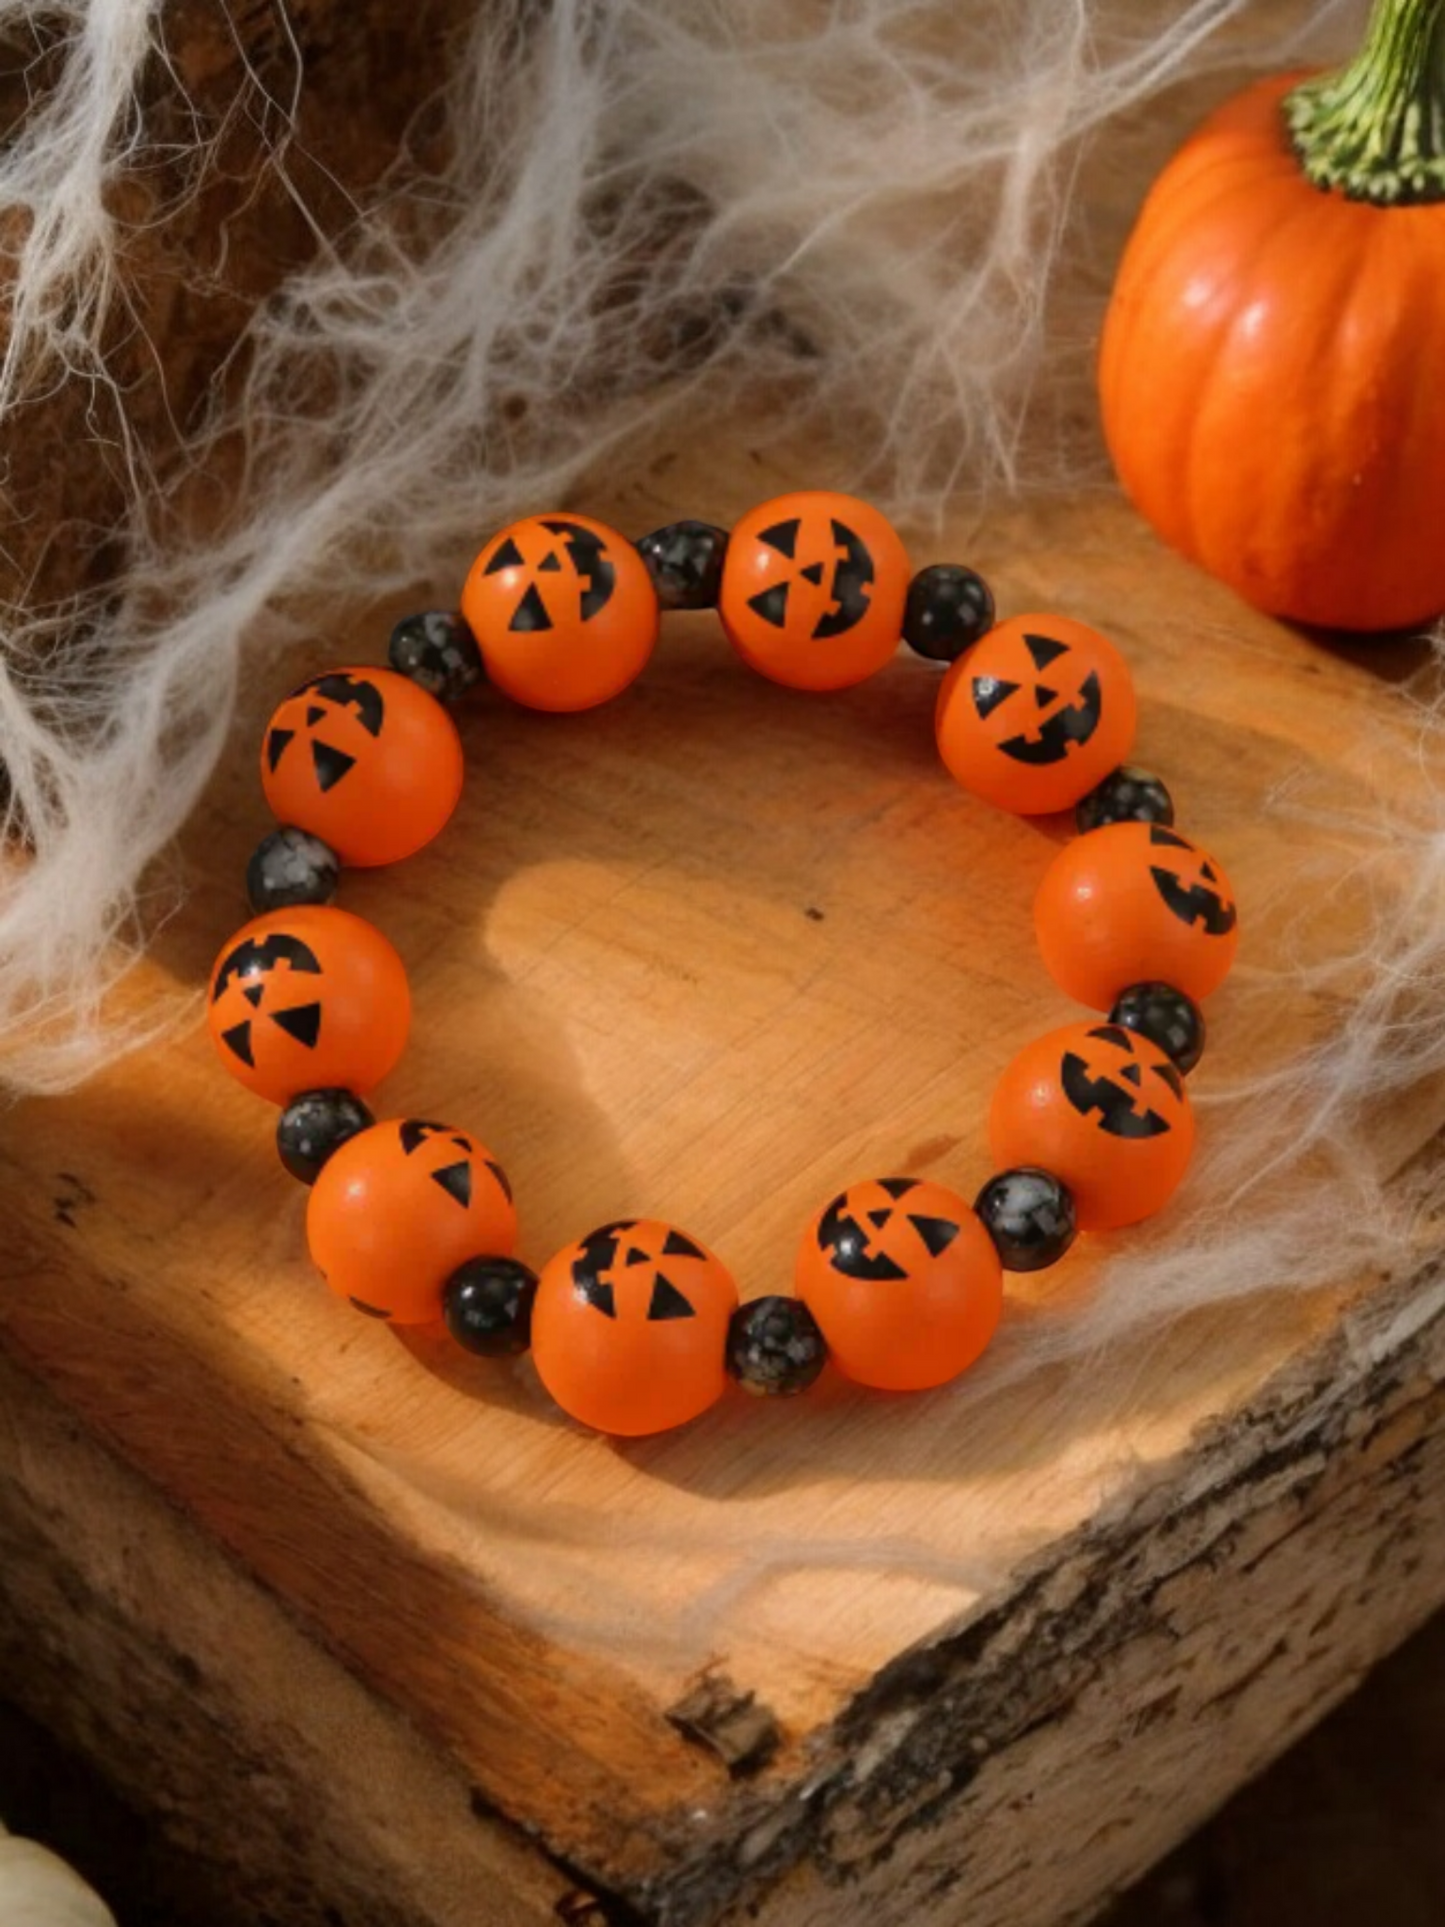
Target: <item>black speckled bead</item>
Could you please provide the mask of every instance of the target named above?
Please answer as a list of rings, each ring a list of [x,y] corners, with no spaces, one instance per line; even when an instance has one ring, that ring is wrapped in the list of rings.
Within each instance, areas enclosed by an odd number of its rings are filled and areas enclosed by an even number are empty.
[[[443,1317],[453,1340],[469,1351],[490,1357],[503,1357],[524,1353],[530,1345],[532,1313],[538,1280],[535,1273],[523,1263],[512,1258],[483,1256],[468,1260],[449,1277],[443,1293]]]
[[[246,885],[249,902],[256,914],[301,905],[325,905],[333,900],[340,877],[341,861],[322,840],[294,826],[284,825],[262,839],[246,868]]]
[[[1116,770],[1079,801],[1074,815],[1078,829],[1085,832],[1123,822],[1141,822],[1173,825],[1174,808],[1171,796],[1161,779],[1141,769],[1125,766]]]
[[[441,701],[454,703],[483,679],[484,669],[478,645],[461,614],[445,611],[424,611],[404,617],[392,630],[387,657],[392,668]]]
[[[982,577],[962,565],[940,564],[921,569],[910,583],[904,610],[903,638],[915,652],[931,660],[950,663],[984,636],[995,623],[994,597]]]
[[[716,608],[728,543],[728,531],[697,520],[685,520],[667,526],[643,537],[635,544],[648,569],[661,607],[667,610],[691,610]]]
[[[313,1184],[328,1159],[349,1139],[372,1126],[375,1120],[367,1105],[346,1089],[332,1088],[297,1095],[281,1112],[277,1127],[277,1148],[283,1166],[298,1180],[308,1185]]]
[[[1046,1268],[1061,1259],[1074,1242],[1077,1226],[1073,1196],[1060,1180],[1042,1169],[1022,1167],[1008,1170],[990,1179],[975,1201],[975,1211],[992,1238],[1004,1268],[1016,1272],[1030,1272]]]
[[[1147,1037],[1166,1053],[1180,1072],[1187,1075],[1200,1062],[1206,1042],[1206,1022],[1198,1005],[1183,992],[1163,982],[1144,982],[1123,990],[1110,1013],[1108,1021]]]
[[[818,1377],[827,1359],[827,1344],[809,1308],[797,1297],[770,1294],[740,1305],[731,1317],[725,1356],[727,1370],[747,1391],[765,1396],[792,1395],[806,1390]]]

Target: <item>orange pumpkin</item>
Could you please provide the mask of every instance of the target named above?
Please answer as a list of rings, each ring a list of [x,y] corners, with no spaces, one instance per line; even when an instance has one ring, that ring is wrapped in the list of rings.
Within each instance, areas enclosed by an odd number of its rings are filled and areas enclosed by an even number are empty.
[[[797,1291],[824,1333],[834,1365],[856,1382],[887,1390],[925,1389],[944,1383],[974,1363],[994,1336],[1002,1311],[1002,1267],[995,1245],[974,1211],[961,1197],[932,1180],[901,1177],[856,1183],[826,1206],[804,1234],[795,1268]]]
[[[1163,1207],[1185,1174],[1194,1145],[1194,1119],[1181,1073],[1157,1045],[1120,1025],[1079,1023],[1055,1031],[1025,1047],[1008,1066],[996,1088],[990,1111],[990,1148],[999,1167],[1040,1166],[1063,1182],[1073,1195],[1080,1229],[1113,1229],[1137,1222]]]
[[[1265,611],[1306,622],[1366,632],[1419,623],[1445,608],[1445,386],[1436,369],[1445,329],[1445,185],[1436,175],[1433,204],[1389,206],[1354,197],[1372,186],[1365,168],[1347,193],[1311,184],[1284,121],[1299,75],[1260,82],[1221,107],[1167,165],[1149,195],[1120,266],[1102,337],[1099,384],[1105,434],[1121,483],[1164,540]],[[1383,124],[1372,134],[1382,187],[1405,194],[1398,144]],[[1393,57],[1365,50],[1355,94],[1366,105],[1387,80]],[[1321,131],[1318,165],[1328,178],[1329,149],[1343,138]],[[1397,88],[1402,113],[1413,101],[1408,83]]]
[[[1100,1010],[1108,1010],[1129,985],[1160,980],[1200,1002],[1217,988],[1232,967],[1239,942],[1237,905],[1228,878],[1210,855],[1173,827],[1155,823],[1133,822],[1105,826],[1062,847],[1046,871],[1035,900],[1036,931],[1043,962],[1065,993]]]
[[[653,1219],[608,1223],[555,1255],[540,1274],[532,1317],[532,1352],[540,1379],[557,1404],[583,1424],[617,1436],[643,1436],[681,1425],[710,1407],[724,1391],[726,1345],[730,1318],[738,1303],[737,1288],[729,1272],[714,1255],[678,1228]]]
[[[731,643],[749,665],[774,681],[803,690],[832,690],[856,684],[885,666],[900,645],[910,574],[907,552],[894,527],[873,507],[853,497],[824,491],[802,491],[773,499],[751,510],[734,528],[729,538],[718,604],[719,615]]]
[[[444,827],[459,801],[463,779],[463,753],[456,726],[440,703],[407,677],[379,668],[344,668],[313,678],[291,694],[274,712],[263,739],[261,774],[266,800],[280,822],[298,827],[322,839],[345,863],[372,867],[400,860],[418,851]]]
[[[404,1325],[441,1319],[444,1285],[467,1258],[509,1256],[515,1244],[517,1226],[510,1185],[498,1160],[470,1135],[443,1124],[413,1119],[395,1119],[374,1125],[346,1141],[324,1165],[308,1199],[307,1234],[310,1255],[332,1290],[365,1314]]]
[[[532,516],[507,526],[491,539],[474,561],[461,594],[462,612],[480,648],[490,680],[517,702],[551,713],[581,711],[605,702],[623,690],[645,667],[658,636],[660,610],[648,568],[634,545],[611,527],[580,514]]]
[[[949,669],[940,688],[934,721],[939,749],[946,766],[960,784],[996,807],[1027,816],[1069,809],[1125,760],[1134,738],[1138,708],[1127,663],[1109,639],[1079,621],[1052,614],[1024,614],[999,623]]]
[[[225,1067],[247,1088],[281,1105],[305,1091],[339,1088],[364,1096],[392,1069],[404,1049],[410,1022],[410,997],[404,966],[392,945],[374,926],[347,911],[327,906],[298,906],[253,919],[228,942],[212,970],[207,1009],[208,1030]]]

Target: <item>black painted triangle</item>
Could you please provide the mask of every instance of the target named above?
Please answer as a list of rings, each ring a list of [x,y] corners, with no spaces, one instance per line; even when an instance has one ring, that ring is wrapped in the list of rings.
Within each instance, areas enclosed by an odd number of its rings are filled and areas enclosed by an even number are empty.
[[[1035,684],[1034,693],[1036,702],[1040,708],[1055,700],[1059,692],[1042,684]]]
[[[750,598],[748,606],[765,621],[776,627],[782,628],[786,622],[787,600],[789,585],[785,582],[774,586]]]
[[[307,1048],[315,1048],[321,1025],[322,1008],[319,1002],[270,1013],[274,1022],[281,1028]]]
[[[538,565],[539,572],[559,572],[562,566],[560,557],[554,552],[550,552]]]
[[[243,987],[243,995],[253,1008],[259,1006],[264,995],[265,986],[261,984],[254,984]]]
[[[486,1163],[486,1167],[493,1175],[499,1187],[509,1202],[513,1201],[513,1192],[508,1178],[502,1166],[497,1161],[489,1159]]]
[[[295,731],[278,728],[274,728],[268,734],[266,747],[269,770],[274,773],[282,755],[294,737]]]
[[[578,1294],[586,1302],[609,1318],[616,1318],[616,1312],[613,1285],[593,1277],[577,1283]]]
[[[308,707],[306,714],[306,722],[309,727],[313,727],[325,718],[326,710],[322,705],[313,705]]]
[[[1026,633],[1024,640],[1037,670],[1042,670],[1068,651],[1068,646],[1053,639]]]
[[[662,1247],[663,1255],[684,1255],[698,1259],[703,1259],[707,1256],[703,1249],[685,1234],[675,1229],[670,1229]]]
[[[665,1320],[695,1317],[696,1313],[688,1299],[664,1275],[658,1274],[655,1281],[647,1315],[649,1320]]]
[[[469,1207],[472,1193],[471,1164],[469,1160],[455,1163],[430,1172],[431,1178],[464,1208]]]
[[[984,719],[1005,700],[1019,689],[1019,684],[990,676],[974,677],[972,687],[975,710],[980,720]]]
[[[1132,1054],[1134,1049],[1132,1036],[1127,1027],[1121,1025],[1106,1024],[1090,1028],[1088,1035],[1093,1038],[1109,1041],[1123,1048]]]
[[[1187,839],[1162,825],[1155,824],[1150,826],[1149,840],[1151,845],[1191,850],[1192,846]]]
[[[956,1222],[938,1217],[922,1215],[911,1215],[910,1220],[930,1254],[936,1257],[950,1246],[959,1234],[960,1226]]]
[[[515,541],[509,538],[502,542],[489,561],[484,573],[489,575],[511,568],[525,566],[523,557]]]
[[[821,585],[824,566],[820,561],[806,566],[798,572],[802,577],[815,585]]]
[[[882,1208],[867,1213],[868,1221],[877,1228],[881,1228],[889,1221],[893,1214],[891,1208]]]
[[[222,1040],[240,1060],[250,1067],[254,1067],[254,1058],[251,1047],[251,1020],[244,1021],[226,1030],[221,1033]]]
[[[900,1198],[916,1187],[918,1180],[910,1177],[890,1177],[878,1181],[880,1187],[890,1196],[896,1199]]]
[[[794,558],[800,523],[800,518],[792,518],[774,525],[759,533],[759,540],[790,559]]]
[[[1176,1066],[1171,1063],[1166,1063],[1155,1066],[1156,1074],[1163,1078],[1177,1097],[1183,1097],[1183,1078]]]
[[[1138,1088],[1141,1082],[1142,1073],[1140,1065],[1136,1062],[1132,1062],[1123,1066],[1120,1071],[1120,1075],[1123,1080]]]
[[[314,767],[320,789],[325,793],[342,779],[354,765],[355,759],[331,745],[313,739],[311,747]]]
[[[512,617],[509,627],[513,632],[528,633],[547,631],[554,626],[535,583],[530,582]]]
[[[623,1262],[625,1267],[630,1268],[648,1262],[650,1255],[647,1251],[633,1246],[628,1252]]]

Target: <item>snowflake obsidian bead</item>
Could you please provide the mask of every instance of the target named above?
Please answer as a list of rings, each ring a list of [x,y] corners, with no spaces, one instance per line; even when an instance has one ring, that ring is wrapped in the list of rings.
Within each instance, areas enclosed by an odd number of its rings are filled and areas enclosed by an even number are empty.
[[[975,1202],[975,1211],[992,1238],[1004,1268],[1014,1272],[1030,1272],[1051,1266],[1066,1254],[1078,1233],[1074,1201],[1066,1186],[1050,1173],[1034,1167],[1020,1167],[1001,1172],[987,1182]]]
[[[648,569],[661,607],[666,610],[699,610],[717,607],[728,543],[727,531],[702,521],[684,520],[665,526],[640,539],[636,545]]]
[[[452,1338],[462,1347],[482,1356],[503,1357],[524,1353],[530,1344],[532,1312],[538,1277],[527,1265],[511,1257],[485,1256],[468,1259],[449,1277],[442,1294],[443,1319]]]
[[[938,564],[921,569],[911,580],[905,605],[903,638],[916,653],[930,660],[950,663],[980,640],[995,623],[995,602],[986,582],[972,570],[960,565]]]
[[[1131,986],[1123,992],[1109,1013],[1109,1021],[1147,1037],[1168,1055],[1180,1072],[1187,1075],[1200,1062],[1206,1042],[1206,1023],[1200,1007],[1182,991],[1162,982],[1147,982]]]
[[[459,613],[431,610],[402,617],[391,632],[388,655],[391,667],[438,700],[455,703],[482,680],[484,672],[480,652],[471,631]]]
[[[1112,772],[1076,805],[1075,818],[1078,829],[1085,833],[1117,823],[1135,821],[1173,825],[1175,812],[1171,795],[1161,779],[1139,768],[1124,766]]]
[[[277,1129],[277,1147],[282,1164],[290,1174],[305,1184],[312,1185],[329,1158],[347,1141],[374,1123],[373,1113],[353,1092],[339,1088],[305,1092],[291,1101],[280,1113]]]
[[[816,1320],[801,1299],[784,1295],[767,1295],[741,1305],[730,1320],[725,1359],[727,1370],[747,1391],[760,1395],[783,1396],[801,1393],[815,1382],[827,1360],[827,1346]]]
[[[333,901],[342,868],[336,854],[319,838],[292,825],[284,825],[264,838],[250,859],[245,877],[249,904],[257,914],[304,905],[324,905]]]

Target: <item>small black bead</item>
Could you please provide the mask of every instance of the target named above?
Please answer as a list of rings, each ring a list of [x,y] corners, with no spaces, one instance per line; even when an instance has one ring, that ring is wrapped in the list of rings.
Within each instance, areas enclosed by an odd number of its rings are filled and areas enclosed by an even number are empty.
[[[661,606],[668,610],[691,610],[716,608],[728,543],[727,530],[696,520],[685,520],[666,526],[643,537],[635,544],[647,567]]]
[[[388,656],[391,667],[442,702],[455,702],[482,680],[484,672],[480,650],[468,626],[459,613],[432,610],[408,615],[396,624],[390,638]]]
[[[1041,1270],[1062,1258],[1074,1241],[1078,1229],[1073,1196],[1057,1177],[1040,1169],[1023,1167],[1002,1172],[988,1181],[975,1202],[975,1211],[993,1240],[1004,1268],[1018,1273]]]
[[[1174,806],[1169,791],[1159,778],[1141,769],[1123,765],[1079,801],[1074,814],[1078,830],[1086,832],[1122,822],[1140,822],[1170,825],[1174,822]]]
[[[1201,1009],[1188,995],[1162,982],[1144,982],[1123,990],[1110,1013],[1109,1021],[1147,1037],[1166,1053],[1180,1072],[1187,1075],[1200,1062],[1206,1042],[1206,1024]]]
[[[508,1257],[481,1256],[466,1261],[449,1277],[443,1293],[443,1315],[452,1339],[469,1351],[491,1357],[503,1357],[524,1353],[530,1345],[532,1312],[538,1280],[535,1273],[522,1262]]]
[[[258,914],[299,905],[327,904],[334,898],[342,865],[333,851],[320,839],[294,826],[282,826],[262,839],[248,864],[246,875],[247,896],[254,911]]]
[[[298,1180],[308,1185],[313,1184],[327,1160],[348,1140],[374,1124],[373,1114],[361,1100],[346,1089],[332,1088],[297,1095],[281,1112],[277,1127],[277,1146],[282,1165]]]
[[[919,654],[931,660],[951,662],[982,638],[995,623],[995,602],[987,583],[973,571],[960,565],[940,564],[921,569],[913,578],[908,589],[903,625],[903,639]]]
[[[779,1295],[762,1296],[739,1306],[730,1319],[725,1358],[727,1370],[745,1389],[759,1395],[792,1395],[804,1391],[817,1379],[827,1359],[827,1345],[812,1313],[799,1298]]]

